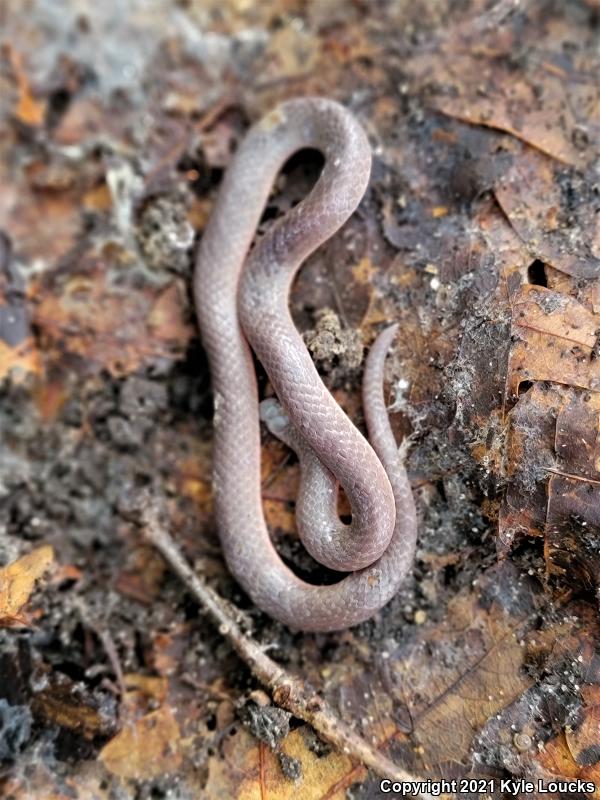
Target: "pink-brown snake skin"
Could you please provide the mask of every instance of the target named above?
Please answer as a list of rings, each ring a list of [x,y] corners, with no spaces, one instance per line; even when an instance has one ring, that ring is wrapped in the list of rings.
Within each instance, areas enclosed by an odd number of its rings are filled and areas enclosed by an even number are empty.
[[[387,328],[372,346],[365,368],[363,399],[372,448],[327,391],[291,318],[287,301],[292,280],[303,261],[344,224],[360,202],[370,178],[371,154],[366,135],[351,113],[335,102],[316,97],[286,101],[251,128],[239,148],[227,172],[199,248],[194,279],[194,292],[202,339],[209,359],[214,395],[214,503],[219,534],[228,567],[258,608],[292,628],[308,631],[329,631],[347,628],[370,617],[393,597],[413,563],[417,524],[412,492],[389,424],[383,394],[384,361],[396,328]],[[329,567],[350,573],[334,584],[319,587],[305,582],[284,564],[270,540],[262,509],[260,477],[260,432],[258,393],[250,345],[265,368],[279,401],[264,401],[260,412],[273,431],[297,450],[304,474],[297,508],[300,532],[310,552]],[[250,249],[276,175],[291,155],[304,148],[318,149],[324,156],[323,171],[309,195],[269,229]],[[336,516],[337,481],[341,484],[352,506],[352,525],[344,525]]]

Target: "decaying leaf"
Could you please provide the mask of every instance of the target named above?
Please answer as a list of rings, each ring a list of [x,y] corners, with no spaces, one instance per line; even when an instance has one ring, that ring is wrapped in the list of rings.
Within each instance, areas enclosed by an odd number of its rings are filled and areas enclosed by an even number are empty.
[[[519,393],[519,384],[524,381],[546,381],[594,391],[600,390],[600,359],[593,358],[593,350],[600,328],[600,316],[572,298],[538,286],[525,285],[514,295],[512,305],[513,326],[512,331],[513,340],[509,361],[508,391],[517,397]]]
[[[593,192],[577,171],[558,167],[552,160],[531,149],[524,149],[513,156],[509,167],[498,177],[494,187],[495,196],[514,229],[526,244],[531,255],[566,275],[582,279],[597,281],[600,270],[600,234],[595,217]]]
[[[9,620],[21,619],[21,612],[28,601],[34,589],[36,583],[50,567],[54,560],[54,553],[51,546],[43,546],[36,549],[12,563],[0,569],[0,618],[6,624]]]
[[[0,379],[10,376],[11,380],[19,383],[32,375],[39,375],[41,372],[41,361],[39,351],[35,348],[32,340],[29,339],[16,346],[9,346],[0,339]]]
[[[14,112],[17,119],[24,124],[35,127],[39,126],[43,123],[46,111],[46,106],[45,102],[39,100],[34,97],[24,64],[23,56],[13,47],[9,45],[8,50],[11,64],[18,88],[18,98]]]
[[[36,694],[32,706],[38,719],[42,718],[52,725],[69,730],[89,741],[97,737],[106,737],[114,732],[114,718],[105,712],[89,697],[84,696],[70,681],[63,680],[60,685],[51,685]]]
[[[476,732],[520,697],[531,684],[531,680],[523,670],[524,655],[522,639],[534,620],[536,599],[526,578],[517,575],[512,567],[506,565],[489,570],[481,579],[476,593],[460,594],[450,605],[448,621],[423,633],[422,641],[414,646],[409,654],[393,664],[395,680],[410,713],[413,740],[420,745],[419,752],[427,769],[443,769],[454,763],[465,763],[475,746]],[[429,666],[436,660],[444,660],[445,670],[438,672]]]
[[[600,535],[599,499],[600,481],[598,462],[600,455],[600,363],[594,355],[600,316],[574,298],[537,286],[525,285],[513,295],[513,342],[508,361],[507,396],[520,398],[508,415],[508,431],[506,473],[509,480],[506,496],[500,511],[500,548],[503,553],[519,536],[542,535],[546,540],[545,554],[549,572],[562,575],[588,586],[596,586],[598,572],[596,550]]]
[[[564,732],[546,744],[544,748],[535,755],[535,760],[543,770],[542,775],[545,780],[572,778],[590,781],[598,787],[600,776],[600,768],[595,764],[591,766],[581,766],[574,758],[568,742],[568,737]],[[590,794],[585,797],[600,798],[600,787]],[[594,748],[598,739],[595,731]]]
[[[174,773],[178,769],[181,758],[179,751],[180,728],[169,706],[163,706],[157,710],[133,722],[125,723],[121,731],[102,748],[99,757],[109,771],[123,779],[149,779],[168,773]]]
[[[173,358],[184,350],[192,334],[192,328],[185,318],[183,292],[176,282],[160,291],[148,286],[145,292],[132,293],[111,285],[110,276],[100,262],[92,274],[75,276],[68,280],[58,297],[48,292],[36,310],[36,323],[49,343],[55,343],[80,356],[96,368],[104,367],[116,376],[130,373],[145,363],[151,363],[162,358]],[[90,307],[103,310],[90,316]]]
[[[476,22],[452,26],[440,43],[439,58],[432,59],[429,53],[414,61],[412,67],[419,76],[429,81],[433,91],[432,104],[442,112],[472,125],[481,125],[506,132],[559,161],[581,167],[593,156],[593,131],[598,128],[597,91],[594,79],[576,53],[565,54],[559,45],[569,40],[569,27],[564,21],[545,17],[542,5],[531,4],[520,16],[518,8],[514,18],[501,27],[492,24],[484,30]],[[540,39],[530,43],[527,55],[522,50],[519,23],[527,15],[535,23]],[[538,42],[547,37],[554,47],[545,49]],[[521,58],[523,62],[521,71],[514,68]]]
[[[564,734],[568,748],[575,762],[582,767],[588,767],[595,766],[597,771],[600,771],[600,743],[598,739],[598,735],[600,728],[600,695],[598,686],[587,686],[582,690],[583,704],[581,719],[575,727],[569,727]]]
[[[208,797],[225,797],[237,800],[261,800],[265,797],[275,800],[288,800],[300,796],[344,800],[346,793],[345,776],[352,773],[357,783],[365,772],[353,773],[353,765],[348,756],[332,752],[326,755],[316,753],[307,746],[305,728],[299,728],[288,735],[282,746],[283,757],[294,761],[297,778],[290,778],[282,772],[281,757],[262,744],[242,728],[228,739],[224,747],[224,758],[211,760],[205,791]]]

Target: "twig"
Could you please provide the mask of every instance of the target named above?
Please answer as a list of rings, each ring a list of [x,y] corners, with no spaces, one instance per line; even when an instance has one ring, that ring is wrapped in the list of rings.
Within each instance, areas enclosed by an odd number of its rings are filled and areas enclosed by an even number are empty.
[[[126,689],[123,671],[116,646],[109,631],[101,628],[94,629],[100,640],[104,649],[115,674],[116,680],[122,702],[126,694]]]
[[[235,617],[241,615],[194,573],[176,544],[161,522],[160,500],[146,493],[141,504],[142,530],[144,536],[161,554],[218,627],[219,631],[228,641],[258,680],[269,690],[275,703],[312,726],[320,735],[337,749],[356,759],[382,777],[397,782],[418,783],[424,781],[397,765],[373,747],[335,714],[328,704],[300,679],[287,671],[266,655],[257,642],[243,632]],[[408,796],[428,800],[432,796],[425,792],[416,792]]]
[[[125,697],[126,689],[123,671],[117,648],[109,630],[105,627],[103,623],[96,620],[87,606],[83,601],[76,603],[82,623],[93,632],[98,638],[103,648],[114,673],[121,702]]]

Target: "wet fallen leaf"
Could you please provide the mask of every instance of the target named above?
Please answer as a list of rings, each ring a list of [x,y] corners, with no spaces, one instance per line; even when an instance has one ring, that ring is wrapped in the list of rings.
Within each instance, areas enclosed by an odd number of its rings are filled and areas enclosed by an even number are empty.
[[[597,566],[596,548],[600,532],[600,519],[597,514],[600,479],[597,464],[600,456],[600,362],[593,356],[600,316],[572,297],[540,286],[523,285],[512,295],[512,344],[508,359],[507,398],[519,398],[508,414],[509,430],[507,442],[506,475],[510,481],[500,512],[499,527],[500,550],[505,553],[521,535],[545,536],[545,551],[548,570],[589,586],[596,584]]]
[[[593,782],[597,788],[591,795],[587,793],[586,797],[600,798],[600,769],[597,765],[591,766],[582,766],[575,761],[568,743],[568,738],[565,733],[561,733],[554,739],[549,742],[532,758],[546,771],[545,780],[570,778],[574,779],[579,778],[583,780]]]
[[[595,766],[599,776],[600,768],[598,764],[600,760],[600,692],[598,686],[585,686],[582,692],[584,704],[582,708],[581,719],[575,727],[569,727],[565,733],[566,742],[570,752],[577,764],[583,767]]]

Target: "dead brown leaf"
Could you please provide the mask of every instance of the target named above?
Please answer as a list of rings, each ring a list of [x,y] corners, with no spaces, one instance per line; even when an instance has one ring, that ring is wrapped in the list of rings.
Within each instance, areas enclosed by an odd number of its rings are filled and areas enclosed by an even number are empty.
[[[593,358],[593,350],[600,328],[600,315],[595,314],[573,298],[539,286],[523,285],[512,299],[512,330],[513,342],[509,358],[507,388],[515,398],[519,393],[519,384],[524,381],[548,381],[596,391],[600,389],[600,359]]]
[[[36,583],[51,566],[54,561],[54,553],[52,547],[47,545],[40,547],[10,564],[0,569],[0,624],[4,624],[12,619],[19,618],[34,589]]]
[[[13,46],[8,46],[8,52],[11,64],[18,90],[18,98],[14,113],[18,120],[22,123],[34,127],[38,127],[42,125],[45,117],[46,109],[46,105],[44,101],[38,100],[34,97],[24,64],[22,55]]]
[[[406,699],[416,698],[408,703],[414,728],[412,738],[417,743],[426,769],[433,769],[438,765],[466,762],[476,734],[484,724],[521,696],[533,682],[522,670],[524,654],[521,639],[530,624],[535,602],[526,583],[513,567],[507,564],[490,569],[480,580],[482,595],[463,593],[452,602],[446,620],[422,634],[428,646],[416,646],[410,656],[394,664],[394,669]],[[436,658],[446,660],[445,669],[437,670],[433,665]]]
[[[102,713],[91,700],[77,695],[73,688],[72,684],[66,682],[60,685],[53,685],[36,694],[32,703],[32,707],[37,717],[45,719],[53,725],[68,729],[80,735],[87,740],[91,740],[99,736],[106,736],[114,731],[114,722],[112,718]]]
[[[593,196],[589,194],[589,187],[574,170],[559,169],[552,160],[530,148],[524,148],[515,153],[510,165],[495,181],[494,193],[503,211],[533,257],[538,258],[560,271],[577,278],[596,279],[600,272],[600,230],[597,225]]]
[[[132,292],[113,287],[105,264],[99,263],[90,275],[73,275],[53,294],[47,288],[35,314],[36,322],[45,337],[57,346],[80,356],[97,369],[104,367],[115,376],[127,374],[138,369],[140,365],[161,357],[173,358],[184,351],[193,333],[193,328],[186,318],[184,297],[182,287],[174,283],[161,290],[148,287],[143,291]]]
[[[223,758],[210,759],[208,780],[205,789],[207,797],[226,797],[232,800],[291,800],[299,796],[319,800],[344,800],[346,793],[345,776],[353,771],[353,765],[348,756],[332,752],[327,755],[319,756],[308,747],[305,738],[306,728],[298,728],[288,735],[282,744],[282,752],[289,758],[297,760],[301,764],[302,776],[300,783],[296,783],[285,776],[282,771],[279,757],[242,728],[238,728],[235,733],[224,742]],[[356,776],[356,782],[365,777],[362,769]]]
[[[164,774],[176,772],[181,761],[180,746],[180,730],[170,706],[165,706],[131,723],[127,723],[120,732],[103,747],[98,757],[110,772],[124,779],[133,779],[148,780]]]
[[[24,381],[28,376],[41,374],[41,360],[39,351],[36,348],[32,338],[29,338],[14,347],[8,345],[0,339],[0,378],[4,378],[10,376],[11,381],[18,383]]]
[[[457,25],[441,38],[438,48],[417,57],[408,67],[432,91],[431,105],[445,114],[473,125],[481,125],[506,132],[559,161],[580,167],[593,157],[594,132],[598,124],[597,87],[595,77],[596,65],[587,58],[584,50],[566,57],[562,46],[569,38],[569,23],[565,18],[545,16],[543,4],[532,4],[489,29]]]
[[[546,779],[557,778],[578,778],[588,781],[592,781],[597,787],[595,792],[587,797],[600,798],[600,769],[597,765],[591,766],[581,766],[574,758],[568,742],[568,735],[563,732],[549,742],[534,756],[534,760],[546,771]],[[597,734],[595,739],[597,743]]]

